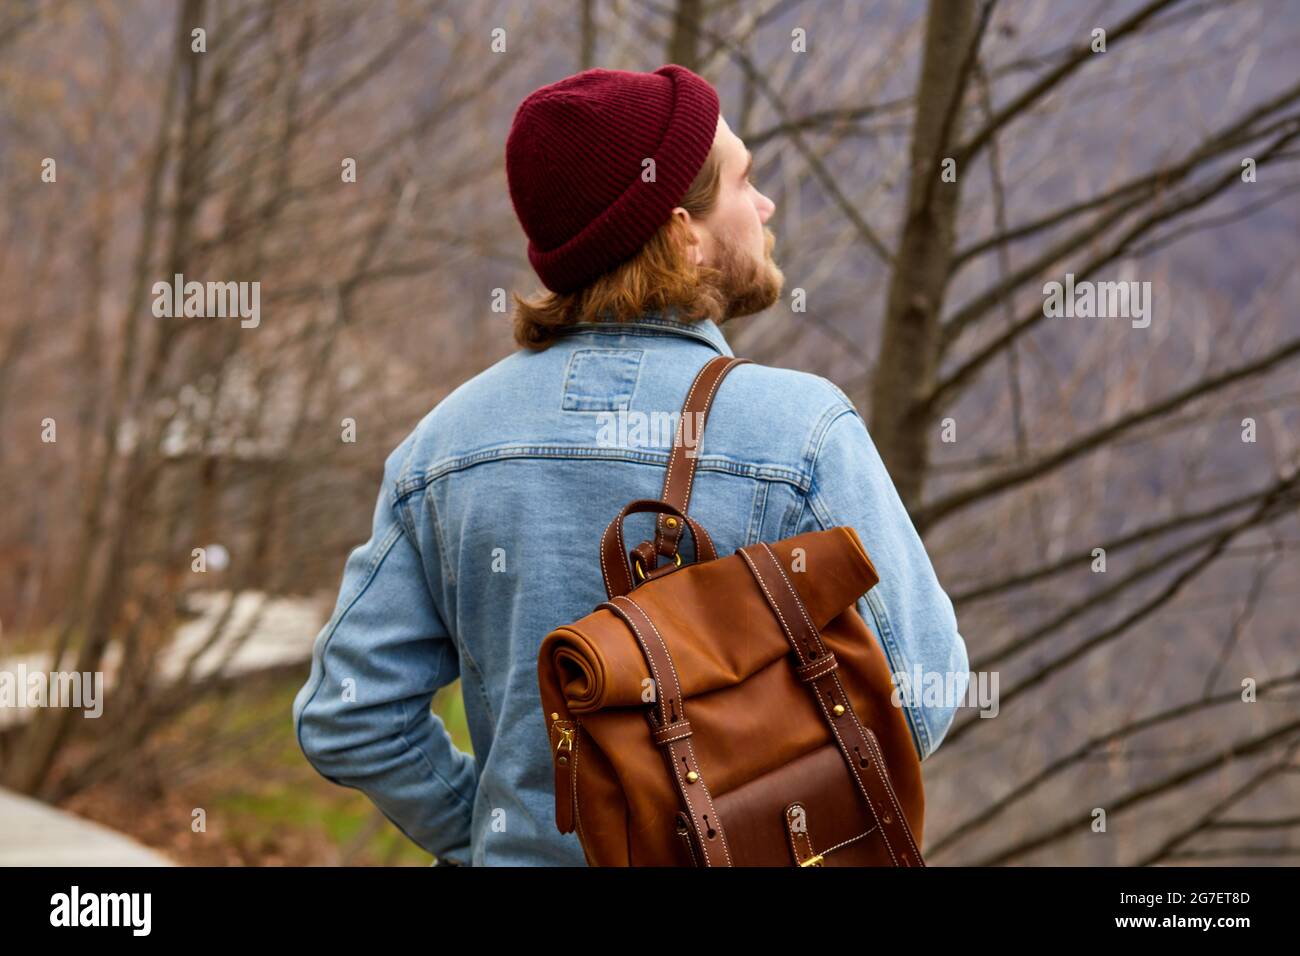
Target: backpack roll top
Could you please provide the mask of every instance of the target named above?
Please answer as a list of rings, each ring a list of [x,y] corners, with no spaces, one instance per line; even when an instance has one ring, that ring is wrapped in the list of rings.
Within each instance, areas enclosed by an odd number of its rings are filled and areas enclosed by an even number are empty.
[[[736,605],[715,598],[735,580],[750,576],[740,556],[736,554],[707,563],[685,565],[658,580],[656,588],[637,587],[627,595],[651,616],[668,645],[685,697],[690,698],[743,681],[790,652],[790,645],[767,608],[756,583],[744,604],[745,619],[736,620]],[[614,612],[603,607],[572,624],[556,629],[544,640],[540,657],[552,661],[568,713],[584,715],[611,707],[646,707],[644,680],[652,679],[643,652],[626,623]],[[816,576],[796,569],[789,574],[817,628],[823,628],[877,583],[878,577],[850,528],[834,528],[799,535],[769,545],[787,568],[823,568]],[[718,645],[685,639],[695,632],[744,634],[746,639]]]

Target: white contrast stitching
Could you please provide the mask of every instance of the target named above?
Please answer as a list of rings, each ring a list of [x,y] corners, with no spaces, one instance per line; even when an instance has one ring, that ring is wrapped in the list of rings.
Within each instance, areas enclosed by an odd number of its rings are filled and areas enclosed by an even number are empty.
[[[580,843],[586,848],[585,837],[581,823],[577,790],[578,780],[578,769],[577,765],[578,753],[578,748],[581,730],[580,723],[575,716],[575,724],[574,743],[572,761],[572,795],[575,820]]]
[[[692,530],[696,537],[696,555],[697,559],[702,558],[700,543],[698,538],[702,536],[708,547],[709,551],[713,553],[716,559],[716,547],[711,538],[701,525],[692,519],[689,519],[692,525]]]
[[[671,487],[674,464],[674,455],[670,452],[664,488],[666,490]],[[682,444],[684,423],[684,417],[680,417],[676,435],[674,448]],[[698,374],[693,380],[683,407],[689,407],[693,395],[698,384],[699,379]],[[657,533],[662,531],[661,524],[664,518],[662,514],[657,517]],[[687,502],[689,502],[689,492],[688,490]]]
[[[731,367],[738,363],[738,359],[732,358],[725,363],[725,370],[718,375],[713,384],[704,405],[706,413],[711,409],[711,403],[721,382],[725,377]],[[693,458],[687,458],[688,464],[688,474],[685,498],[685,503],[688,504],[692,493],[694,476],[696,472],[697,460]],[[670,453],[668,469],[665,485],[665,491],[670,487],[673,467],[673,459]],[[677,438],[677,443],[681,444],[684,425],[684,418],[679,418]],[[698,382],[698,372],[697,379],[693,381],[685,403],[688,407]],[[679,542],[681,533],[680,528],[673,537],[674,546]],[[697,445],[702,445],[702,430],[700,435],[695,436]]]
[[[693,820],[695,816],[695,812],[687,788],[674,758],[671,762],[674,768],[674,773],[678,781],[680,790],[691,814]],[[661,700],[659,693],[662,686],[658,676],[658,672],[654,662],[653,656],[647,652],[645,655],[654,676],[656,688],[656,696],[657,700]],[[634,620],[629,616],[624,620],[633,630],[642,645],[646,646],[645,640]],[[624,600],[641,610],[635,603],[625,596],[619,596]],[[706,852],[705,857],[705,865],[711,865]]]
[[[663,485],[666,490],[672,486],[672,476],[673,456],[670,450],[668,456],[668,474],[663,481]],[[695,394],[695,388],[699,383],[699,374],[698,371],[690,384],[690,390],[686,394],[685,406],[690,406],[690,397]],[[681,444],[681,432],[685,424],[685,419],[679,418],[677,422],[677,435],[673,447]],[[663,519],[663,515],[659,515],[660,523]],[[714,358],[709,360],[714,363]],[[686,501],[690,501],[689,495]]]
[[[660,744],[667,743],[685,738],[692,735],[690,731],[684,732],[676,736],[656,740],[656,742]]]
[[[873,733],[868,728],[863,728],[857,718],[856,713],[850,710],[854,721],[875,758],[874,764],[901,824],[900,828],[919,862],[921,855],[919,849],[915,843],[905,816],[902,812],[892,785],[884,770],[886,766],[885,760]],[[838,677],[836,677],[837,687],[839,684]],[[844,693],[841,686],[839,692]]]
[[[704,405],[705,410],[710,410],[712,401],[721,382],[725,376],[725,372],[720,372],[713,384]],[[692,491],[694,475],[696,471],[696,459],[687,459],[691,462],[688,472],[686,495],[686,501],[689,502]],[[724,368],[729,369],[737,361],[733,359],[725,364]],[[697,443],[702,445],[702,430],[701,434],[696,436]],[[679,428],[683,425],[679,419]]]
[[[765,594],[769,599],[770,606],[780,621],[784,632],[792,638],[791,642],[802,664],[808,663],[803,649],[797,639],[793,639],[793,632],[784,618],[778,604],[772,595],[756,566],[745,550],[742,549],[738,552],[750,567],[758,583]]]
[[[681,711],[684,717],[684,704],[680,679],[676,671],[675,665],[663,639],[652,619],[636,602],[624,595],[625,600],[639,611],[651,627],[664,650],[678,688],[678,698]],[[697,782],[701,785],[709,810],[714,814],[715,824],[719,820],[709,790],[701,773]],[[724,853],[727,858],[729,865],[733,865],[724,831],[719,827],[717,831],[720,838]],[[698,768],[700,764],[689,739],[686,746],[690,752],[692,762]],[[674,771],[680,781],[681,779],[680,768],[674,758]],[[686,793],[686,787],[683,782],[682,791]],[[694,817],[694,811],[692,806],[692,814]],[[687,799],[689,806],[689,797]]]
[[[681,837],[686,843],[693,865],[698,868],[699,866],[699,862],[694,850],[693,842],[690,837],[689,832],[680,834]]]
[[[829,653],[820,663],[816,662],[810,665],[805,665],[808,669],[800,668],[800,676],[809,679],[815,680],[820,678],[830,671],[837,668],[838,663],[833,654]]]
[[[805,823],[804,836],[808,843],[810,855],[816,855],[811,852],[812,848],[811,840],[807,830],[807,815],[806,808],[803,808],[802,804],[796,801],[786,808],[785,814],[787,825],[786,829],[792,851],[797,865],[801,862],[798,848],[795,841],[795,832],[793,828],[790,824],[790,819],[791,811],[797,807],[805,811],[804,819]]]
[[[856,836],[852,837],[821,852],[823,856],[833,851],[863,838],[875,831],[878,827],[871,827],[866,831]]]
[[[740,554],[745,557],[762,589],[768,595],[771,605],[791,642],[796,648],[796,652],[802,655],[802,651],[798,647],[799,641],[795,639],[768,588],[761,574],[743,549]],[[830,713],[820,688],[814,682],[812,686],[815,697],[832,732],[841,746],[841,752],[847,754],[848,748],[841,735],[834,719]],[[854,775],[863,791],[867,804],[879,827],[880,820],[866,784],[862,779],[854,760],[848,759],[849,768]],[[897,860],[882,827],[881,833],[883,840],[896,866]],[[775,556],[765,543],[761,543],[763,547],[776,564],[780,572],[784,577],[784,572]],[[796,600],[806,621],[807,616],[802,607],[802,601]],[[787,585],[790,581],[786,576]],[[840,685],[836,677],[837,686]]]
[[[612,594],[605,557],[605,549],[606,540],[609,534],[610,529],[607,525],[607,528],[601,539],[600,558],[603,582],[608,596]]]
[[[884,759],[877,746],[862,726],[854,709],[849,706],[848,711],[859,733],[867,744],[868,748],[874,750],[874,767],[902,824],[901,828],[915,854],[919,859],[920,854],[913,839],[892,787],[884,772]],[[768,552],[788,586],[794,591],[794,587],[779,561],[766,543],[762,543],[763,548]],[[849,699],[837,674],[832,677],[840,695],[847,703]],[[801,600],[797,602],[803,617],[809,628],[816,632],[816,629],[809,618]],[[882,827],[882,838],[885,833]]]

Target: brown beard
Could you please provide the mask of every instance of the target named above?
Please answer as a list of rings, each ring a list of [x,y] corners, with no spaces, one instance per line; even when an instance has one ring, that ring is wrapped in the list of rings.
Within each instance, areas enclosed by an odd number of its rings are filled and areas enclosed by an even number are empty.
[[[724,307],[724,320],[755,314],[774,304],[780,297],[785,277],[772,258],[775,236],[770,229],[764,228],[765,243],[763,260],[759,261],[732,243],[722,239],[717,245],[717,261],[711,279],[721,297]]]

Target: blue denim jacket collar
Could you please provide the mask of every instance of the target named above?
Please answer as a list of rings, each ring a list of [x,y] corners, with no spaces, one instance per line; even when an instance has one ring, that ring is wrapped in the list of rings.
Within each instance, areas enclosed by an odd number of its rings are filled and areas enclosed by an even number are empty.
[[[714,321],[706,319],[694,322],[685,322],[659,312],[647,312],[634,320],[580,323],[565,329],[561,334],[581,334],[587,332],[615,332],[632,335],[641,334],[661,334],[665,332],[699,340],[707,344],[720,354],[730,356],[734,354],[721,329]]]

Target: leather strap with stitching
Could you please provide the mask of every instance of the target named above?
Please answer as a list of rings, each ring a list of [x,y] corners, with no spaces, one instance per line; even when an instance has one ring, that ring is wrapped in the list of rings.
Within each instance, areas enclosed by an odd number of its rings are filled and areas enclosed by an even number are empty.
[[[665,477],[661,500],[672,505],[682,512],[687,512],[706,421],[719,386],[724,377],[737,366],[752,363],[749,359],[723,355],[713,358],[698,373],[683,404]],[[668,515],[662,513],[657,519],[654,543],[644,542],[636,549],[649,571],[658,566],[658,555],[673,560],[679,545],[683,529],[680,521],[671,526],[667,523]],[[692,432],[692,441],[688,446],[685,436],[688,426]]]
[[[799,660],[796,673],[812,692],[855,781],[869,808],[895,866],[926,866],[887,774],[887,768],[875,734],[861,723],[838,677],[836,659],[823,642],[802,601],[778,560],[767,544],[761,543],[737,550],[748,566]]]
[[[821,862],[811,862],[817,855],[812,845],[809,833],[806,809],[800,802],[796,801],[786,807],[785,814],[786,829],[795,863],[800,866],[807,865],[818,866]]]
[[[654,742],[660,746],[669,765],[671,777],[679,794],[681,807],[689,818],[689,834],[694,834],[694,846],[702,858],[696,865],[711,866],[733,866],[732,860],[722,825],[715,810],[703,771],[699,765],[690,739],[692,730],[684,712],[679,679],[666,644],[652,620],[636,602],[627,596],[618,596],[600,605],[616,614],[629,626],[645,656],[654,682],[655,703],[645,711]],[[687,775],[692,772],[697,776],[694,781],[688,780]]]

